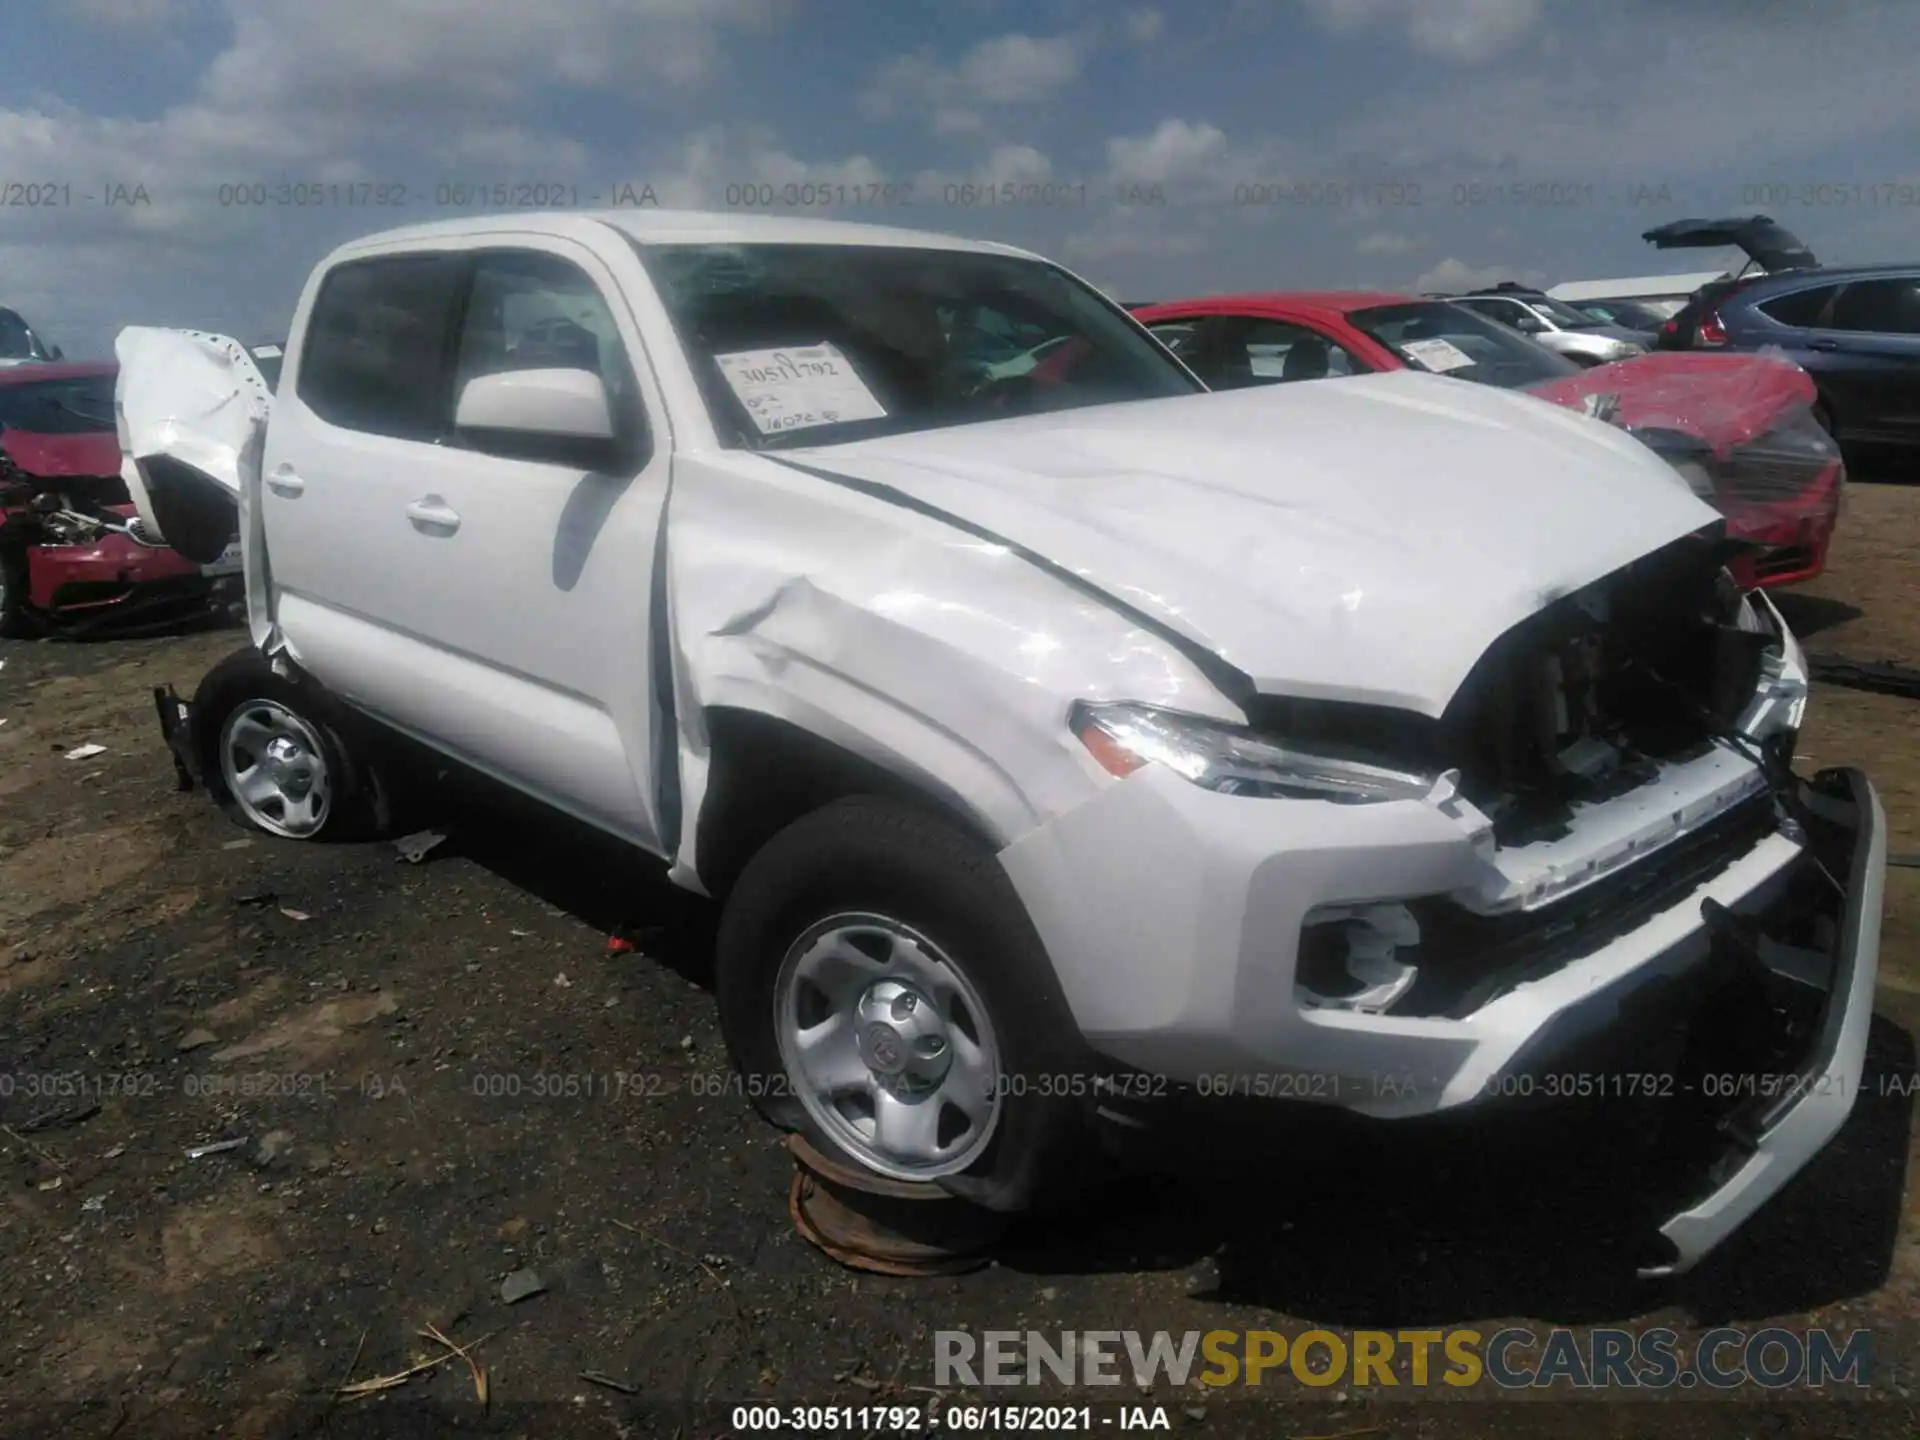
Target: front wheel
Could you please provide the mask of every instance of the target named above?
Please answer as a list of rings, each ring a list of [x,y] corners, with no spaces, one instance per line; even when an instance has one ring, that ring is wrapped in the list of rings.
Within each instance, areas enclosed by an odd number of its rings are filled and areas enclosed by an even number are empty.
[[[1084,1167],[1080,1150],[1091,1109],[1090,1069],[1043,948],[1010,882],[989,850],[936,818],[895,802],[861,796],[835,803],[792,824],[754,857],[729,896],[720,927],[716,976],[722,1028],[735,1063],[763,1115],[846,1162],[889,1179],[936,1183],[963,1199],[1003,1213],[1034,1208],[1059,1198]]]
[[[285,838],[309,840],[357,839],[385,828],[386,806],[379,778],[362,751],[349,741],[347,720],[318,684],[275,672],[271,662],[248,646],[216,665],[199,684],[193,704],[194,737],[202,782],[215,801],[239,824]]]

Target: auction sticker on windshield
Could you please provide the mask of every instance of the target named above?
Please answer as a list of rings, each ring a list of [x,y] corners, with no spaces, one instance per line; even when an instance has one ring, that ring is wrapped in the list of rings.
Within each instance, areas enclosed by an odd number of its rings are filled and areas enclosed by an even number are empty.
[[[830,343],[805,347],[754,350],[714,356],[721,371],[762,434],[772,434],[800,428],[885,417],[887,413],[842,353]]]
[[[1402,342],[1400,349],[1409,357],[1430,371],[1440,373],[1471,366],[1476,363],[1473,358],[1444,338],[1430,338]]]

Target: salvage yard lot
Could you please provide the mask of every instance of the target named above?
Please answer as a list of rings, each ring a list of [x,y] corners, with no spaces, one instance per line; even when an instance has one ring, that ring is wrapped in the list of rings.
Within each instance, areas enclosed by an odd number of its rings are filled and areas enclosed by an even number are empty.
[[[154,683],[190,684],[243,634],[227,630],[154,642],[0,644],[0,1230],[0,1393],[17,1406],[78,1400],[207,1407],[222,1423],[314,1422],[341,1381],[391,1374],[436,1351],[417,1335],[426,1324],[477,1348],[498,1413],[532,1400],[608,1425],[638,1402],[579,1376],[612,1376],[661,1408],[633,1434],[671,1434],[683,1409],[704,1400],[872,1402],[878,1384],[931,1385],[934,1329],[1278,1329],[1530,1324],[1817,1325],[1874,1330],[1878,1400],[1842,1411],[1820,1397],[1770,1416],[1768,1433],[1913,1434],[1907,1387],[1920,1353],[1920,1248],[1911,1219],[1913,1040],[1920,1027],[1920,870],[1892,871],[1868,1092],[1836,1147],[1699,1273],[1661,1291],[1618,1281],[1618,1256],[1571,1221],[1526,1154],[1472,1144],[1437,1154],[1372,1143],[1276,1154],[1251,1176],[1147,1176],[1110,1189],[1100,1211],[1020,1229],[987,1271],[923,1282],[857,1277],[814,1255],[791,1230],[784,1148],[729,1086],[703,964],[713,916],[635,862],[552,826],[458,812],[454,838],[416,867],[387,845],[305,846],[242,833],[198,795],[179,796],[149,698]],[[1815,654],[1920,665],[1920,486],[1858,485],[1849,500],[1828,577],[1781,602]],[[1802,748],[1815,765],[1860,764],[1882,789],[1894,851],[1920,851],[1920,709],[1910,700],[1819,686]],[[1489,1434],[1485,1387],[1417,1413],[1398,1396],[1345,1390],[1254,1419],[1257,1397],[1159,1393],[1178,1427],[1216,1434]],[[1501,1432],[1633,1434],[1633,1402],[1503,1407]],[[462,1401],[474,1380],[456,1361],[394,1392]],[[1663,1433],[1718,1433],[1721,1405],[1662,1412]],[[544,1290],[508,1306],[501,1281],[530,1268]],[[243,1147],[189,1159],[191,1147],[240,1136]],[[1603,1184],[1604,1156],[1572,1168]],[[1283,1378],[1274,1399],[1307,1393]]]

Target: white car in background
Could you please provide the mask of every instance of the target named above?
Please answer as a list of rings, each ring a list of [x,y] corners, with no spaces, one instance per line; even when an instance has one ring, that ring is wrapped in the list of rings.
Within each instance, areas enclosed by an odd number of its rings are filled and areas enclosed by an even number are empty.
[[[1017,1211],[1086,1174],[1084,1138],[1134,1103],[1247,1092],[1399,1119],[1558,1093],[1577,1075],[1619,1099],[1628,1076],[1802,1074],[1787,1094],[1648,1092],[1647,1125],[1715,1120],[1648,1244],[1648,1271],[1683,1270],[1732,1231],[1836,1133],[1859,1082],[1877,964],[1885,826],[1871,785],[1851,770],[1800,780],[1787,767],[1808,694],[1800,650],[1770,605],[1726,581],[1720,519],[1638,440],[1530,397],[1413,371],[1213,394],[1114,302],[1042,258],[998,244],[818,220],[632,210],[459,219],[356,240],[323,259],[300,296],[276,395],[233,341],[139,328],[120,335],[122,448],[142,513],[181,547],[213,543],[194,496],[219,495],[240,518],[253,642],[160,711],[182,765],[243,823],[278,836],[321,840],[381,821],[388,747],[420,744],[658,857],[676,883],[721,901],[716,983],[723,1032],[761,1110],[851,1165]],[[951,337],[1030,326],[1054,339],[1042,365],[986,378]]]

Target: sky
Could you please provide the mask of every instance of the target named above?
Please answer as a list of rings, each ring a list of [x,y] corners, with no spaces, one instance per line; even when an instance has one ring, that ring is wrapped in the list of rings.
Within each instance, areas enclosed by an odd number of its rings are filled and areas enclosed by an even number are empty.
[[[106,356],[123,324],[187,325],[258,341],[282,338],[306,273],[334,244],[392,226],[519,205],[636,203],[829,215],[1004,240],[1055,258],[1124,301],[1295,288],[1454,289],[1511,278],[1531,283],[1721,268],[1738,253],[1651,250],[1640,232],[1677,217],[1770,213],[1830,263],[1920,258],[1920,3],[1895,0],[1191,0],[1157,5],[1120,0],[951,0],[937,7],[830,0],[12,0],[0,73],[0,300],[73,356]]]

